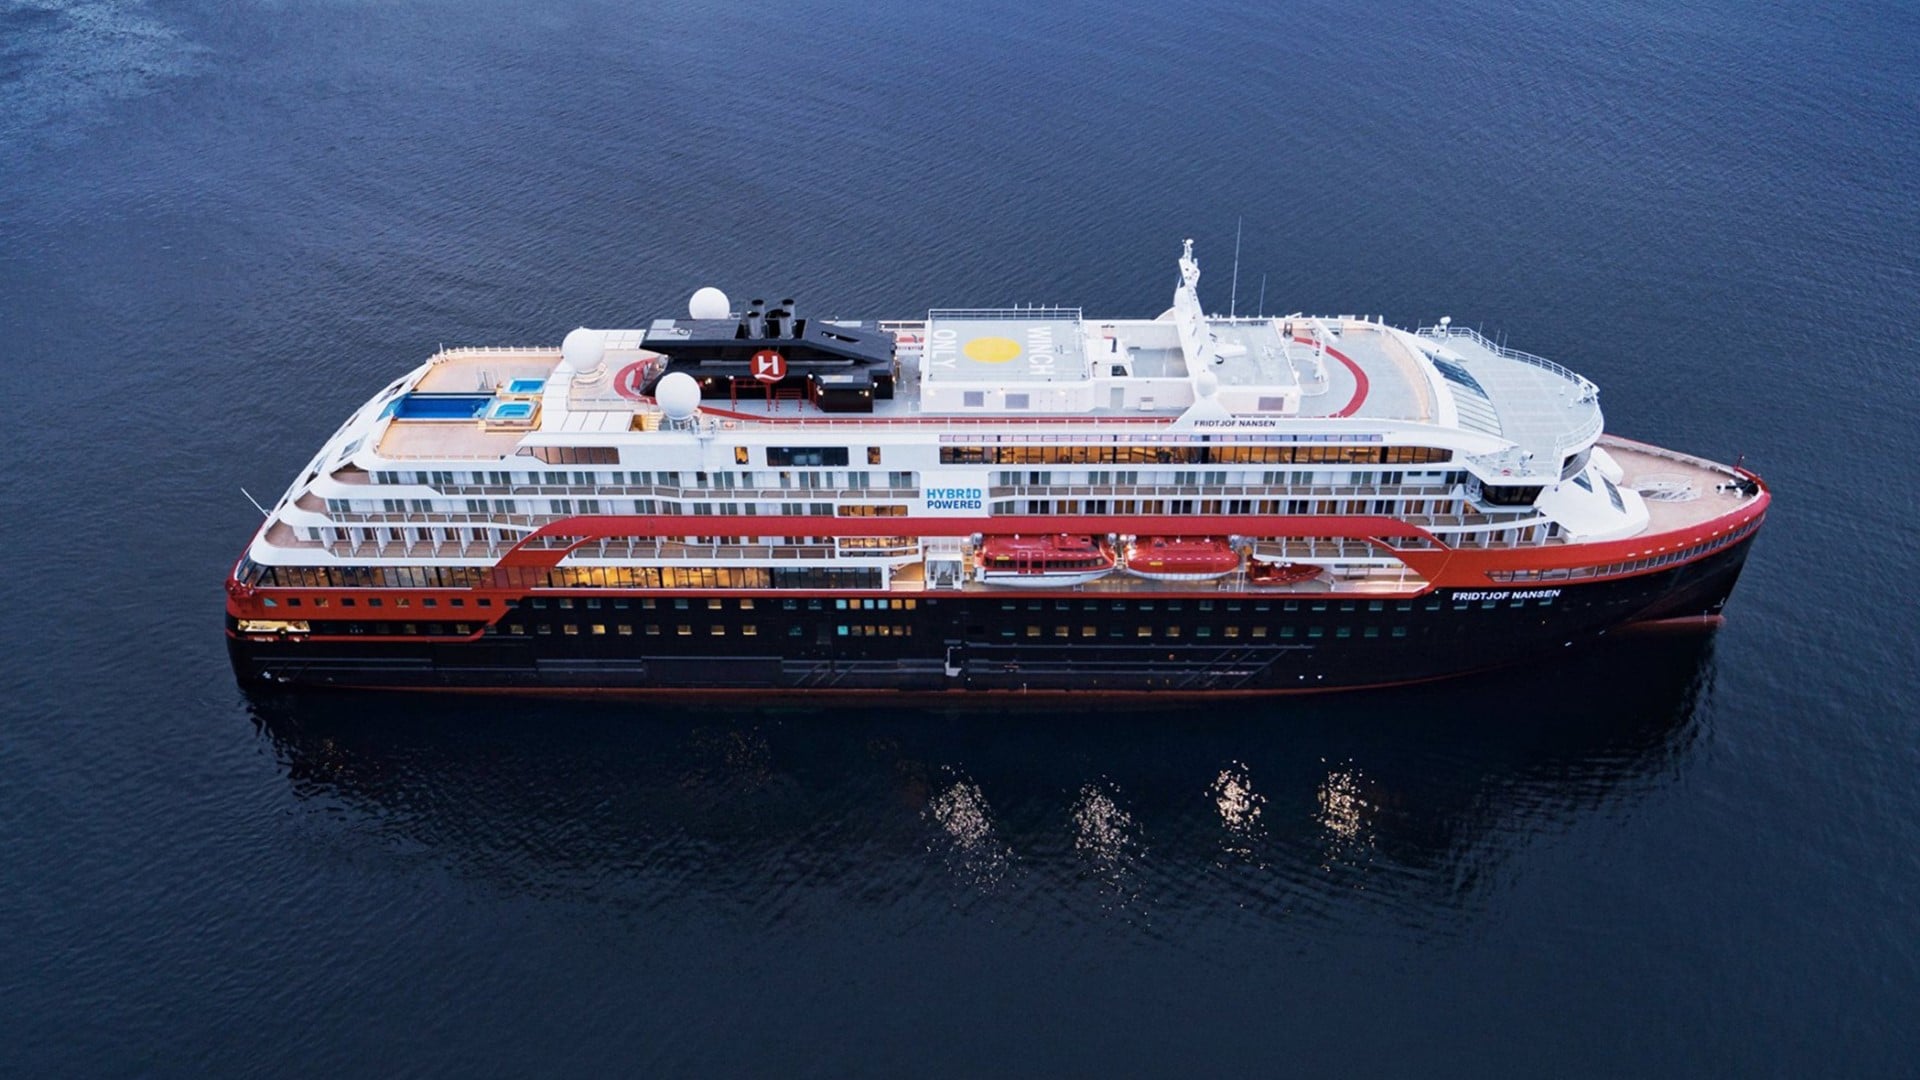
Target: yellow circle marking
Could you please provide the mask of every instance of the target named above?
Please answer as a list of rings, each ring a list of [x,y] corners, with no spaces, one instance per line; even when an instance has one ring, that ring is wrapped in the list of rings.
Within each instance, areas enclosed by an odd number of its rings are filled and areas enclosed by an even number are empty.
[[[963,351],[968,358],[983,363],[1003,363],[1013,360],[1022,354],[1022,346],[1016,341],[1007,337],[987,336],[970,340],[963,346]]]

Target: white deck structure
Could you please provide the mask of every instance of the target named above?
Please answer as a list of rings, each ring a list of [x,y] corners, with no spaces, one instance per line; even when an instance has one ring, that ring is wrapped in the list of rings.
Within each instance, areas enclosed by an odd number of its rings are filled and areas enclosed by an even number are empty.
[[[926,318],[878,324],[895,335],[894,397],[875,401],[871,413],[823,414],[805,401],[745,394],[675,417],[636,391],[660,371],[686,333],[668,318],[634,330],[574,331],[562,349],[448,349],[385,388],[345,423],[276,506],[248,556],[260,565],[486,565],[542,526],[579,515],[945,518],[975,515],[1002,531],[1046,532],[1049,517],[1079,515],[1374,515],[1414,524],[1449,546],[1516,547],[1636,537],[1721,513],[1715,490],[1729,475],[1718,466],[1601,439],[1602,417],[1593,383],[1559,366],[1445,324],[1411,332],[1359,317],[1209,317],[1198,300],[1199,269],[1187,241],[1171,309],[1154,319],[1090,319],[1074,308],[932,310]],[[631,544],[568,556],[652,566],[727,563],[879,567],[893,584],[927,580],[926,568],[961,558],[954,538],[807,546],[770,537],[724,550]],[[1408,568],[1360,541],[1249,540],[1249,551],[1319,562],[1335,572],[1315,589],[1387,576],[1407,585]],[[1654,475],[1658,516],[1632,484]]]

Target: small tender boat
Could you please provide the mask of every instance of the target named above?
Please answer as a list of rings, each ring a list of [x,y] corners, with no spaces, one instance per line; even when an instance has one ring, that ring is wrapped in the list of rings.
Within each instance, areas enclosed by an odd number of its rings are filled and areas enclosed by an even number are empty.
[[[1225,537],[1184,537],[1140,536],[1125,546],[1126,571],[1130,574],[1147,579],[1165,581],[1199,581],[1216,579],[1231,573],[1240,566],[1240,555]]]
[[[1084,584],[1111,573],[1116,568],[1117,560],[1111,545],[1094,537],[1067,535],[1023,536],[986,536],[976,557],[982,583],[1031,587],[1062,587]]]
[[[1315,564],[1265,560],[1250,557],[1247,568],[1247,580],[1250,585],[1266,587],[1286,586],[1311,580],[1323,573],[1323,567]]]

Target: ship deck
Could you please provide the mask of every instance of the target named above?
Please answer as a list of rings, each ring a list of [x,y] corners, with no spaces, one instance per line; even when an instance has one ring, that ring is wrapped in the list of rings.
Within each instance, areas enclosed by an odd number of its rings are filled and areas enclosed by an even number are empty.
[[[1603,437],[1599,443],[1621,467],[1623,475],[1618,487],[1641,492],[1651,519],[1641,538],[1656,539],[1663,535],[1693,529],[1739,508],[1753,497],[1727,485],[1737,477],[1728,467],[1692,456],[1609,435]]]
[[[1222,389],[1288,386],[1298,394],[1300,422],[1352,419],[1436,424],[1444,413],[1422,358],[1404,337],[1375,322],[1358,319],[1214,319],[1207,323],[1220,352],[1212,367]],[[1514,441],[1521,459],[1545,469],[1565,447],[1600,430],[1600,414],[1588,383],[1557,365],[1502,349],[1468,332],[1452,331],[1437,342],[1468,377],[1448,384],[1458,425]],[[927,365],[924,321],[881,324],[902,336],[894,397],[874,401],[871,413],[823,413],[798,391],[741,380],[727,396],[706,398],[704,413],[752,424],[857,426],[914,423],[965,425],[1091,424],[1166,427],[1188,408],[1178,396],[1093,398],[1089,407],[1069,414],[931,411],[920,392]],[[1133,379],[1184,385],[1188,372],[1170,325],[1153,319],[1094,323],[1083,339],[1069,336],[1070,321],[1040,315],[1025,329],[1016,320],[976,321],[977,333],[1020,350],[1003,362],[943,361],[933,378],[988,386],[991,375],[1045,372],[1063,382],[1086,378],[1110,358],[1105,342],[1122,341]],[[611,370],[594,379],[566,379],[564,398],[550,397],[538,430],[607,433],[656,428],[657,409]],[[488,393],[516,379],[551,379],[562,359],[556,349],[453,349],[437,355],[412,389],[426,393]],[[382,455],[397,458],[497,459],[513,452],[521,433],[483,430],[481,425],[404,418],[389,425],[380,444]]]

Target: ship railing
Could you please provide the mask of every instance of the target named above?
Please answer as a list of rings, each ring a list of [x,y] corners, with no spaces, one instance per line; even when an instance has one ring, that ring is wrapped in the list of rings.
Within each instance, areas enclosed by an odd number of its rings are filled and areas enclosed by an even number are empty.
[[[1489,352],[1506,359],[1547,370],[1580,387],[1585,395],[1597,395],[1598,387],[1585,377],[1562,365],[1542,357],[1500,344],[1487,338],[1477,330],[1468,327],[1435,325],[1421,328],[1416,332],[1419,336],[1434,340],[1460,339],[1470,341]]]
[[[445,450],[430,452],[403,452],[395,451],[383,444],[377,449],[378,459],[385,461],[502,461],[502,451],[498,449],[480,451],[476,450],[465,451]]]
[[[1108,416],[1080,413],[1045,416],[974,416],[943,413],[922,413],[916,408],[903,416],[872,414],[828,414],[815,411],[792,414],[763,415],[740,412],[720,416],[703,404],[705,430],[713,432],[718,424],[735,425],[791,426],[801,417],[807,427],[842,427],[881,428],[898,424],[920,425],[930,418],[955,427],[1000,426],[1019,427],[1048,426],[1078,428],[1085,426],[1163,428],[1178,419],[1179,411],[1171,409],[1159,414]]]
[[[1253,498],[1262,499],[1351,499],[1446,498],[1458,485],[1319,485],[1305,486],[1250,484],[1243,485],[997,485],[989,488],[988,498],[1094,497],[1110,498],[1165,497],[1187,499]]]
[[[1260,558],[1298,560],[1343,559],[1377,560],[1397,564],[1400,560],[1382,554],[1380,549],[1365,541],[1340,538],[1301,537],[1276,540],[1255,540],[1251,546],[1251,553]]]
[[[1078,307],[1033,306],[1028,307],[994,308],[948,308],[931,310],[926,325],[938,320],[1059,319],[1078,321],[1082,318],[1082,309]]]
[[[686,565],[749,562],[827,562],[842,565],[884,565],[917,556],[917,547],[890,549],[838,549],[832,545],[610,545],[603,550],[592,543],[571,549],[568,559],[601,559],[644,560],[663,564]],[[455,558],[494,561],[511,549],[513,544],[491,544],[422,538],[414,541],[337,540],[319,543],[319,547],[341,558]]]
[[[490,486],[421,484],[399,486],[427,488],[446,498],[488,497],[503,498],[560,497],[583,498],[623,498],[644,497],[701,501],[748,499],[771,501],[797,501],[827,499],[899,499],[916,497],[920,489],[912,487],[849,487],[815,488],[714,487],[698,488],[662,485],[560,485]]]
[[[536,357],[557,357],[561,355],[559,347],[547,346],[454,346],[440,348],[432,358],[473,356]]]
[[[788,488],[755,489],[599,488],[528,488],[512,489],[432,489],[445,498],[500,497],[508,490],[514,492],[505,498],[527,498],[561,496],[589,499],[655,497],[672,501],[722,502],[742,500],[776,502],[841,501],[849,508],[863,506],[872,501],[911,499],[918,497],[918,488],[856,489],[822,489]],[[597,512],[620,512],[605,509],[552,515],[533,515],[485,511],[339,511],[328,514],[337,520],[424,520],[491,519],[511,522],[530,517],[543,521]],[[320,512],[320,505],[307,505],[302,508]]]
[[[553,515],[509,514],[473,512],[389,511],[361,512],[357,511],[326,511],[326,517],[334,524],[415,527],[478,525],[493,525],[531,529],[576,515],[569,514]]]
[[[1555,441],[1556,455],[1574,446],[1589,443],[1598,437],[1603,426],[1604,418],[1596,404],[1591,414],[1575,431],[1558,436]]]

